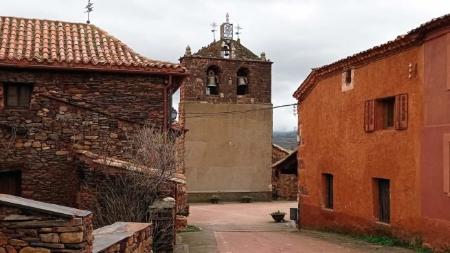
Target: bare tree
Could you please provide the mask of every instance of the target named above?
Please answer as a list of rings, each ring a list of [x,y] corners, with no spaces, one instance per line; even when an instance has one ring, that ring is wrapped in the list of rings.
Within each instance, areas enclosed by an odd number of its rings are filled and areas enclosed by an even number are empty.
[[[142,222],[149,222],[151,218],[148,212],[149,208],[155,200],[161,197],[161,193],[168,185],[172,185],[171,179],[174,177],[177,162],[176,155],[175,136],[167,132],[164,132],[149,126],[145,126],[137,131],[135,135],[130,137],[131,147],[126,155],[131,159],[125,162],[104,156],[104,165],[108,167],[121,167],[113,172],[109,168],[104,170],[109,173],[104,173],[104,179],[97,185],[97,189],[95,211],[95,226],[102,226],[111,224],[117,221]]]

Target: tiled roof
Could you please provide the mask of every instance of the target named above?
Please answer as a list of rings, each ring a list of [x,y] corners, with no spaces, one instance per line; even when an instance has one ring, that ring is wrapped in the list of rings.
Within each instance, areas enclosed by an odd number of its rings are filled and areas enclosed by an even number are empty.
[[[73,68],[117,71],[162,72],[184,73],[186,71],[180,65],[171,63],[148,59],[140,55],[116,38],[92,24],[73,23],[58,21],[31,19],[11,17],[0,17],[0,65],[8,65]]]
[[[297,155],[298,151],[297,149],[295,150],[290,152],[289,155],[288,155],[282,159],[274,163],[273,162],[272,168],[274,168],[280,165],[281,164],[285,163],[287,160],[296,159],[297,159]]]
[[[267,61],[259,57],[250,50],[241,44],[240,40],[234,41],[236,40],[231,40],[231,48],[233,52],[233,59],[237,60],[260,61]],[[223,41],[224,40],[219,40],[211,43],[207,46],[202,48],[196,53],[191,56],[195,57],[222,58],[221,54]]]
[[[358,53],[330,64],[318,68],[314,68],[293,95],[296,98],[301,101],[305,98],[319,81],[325,77],[337,73],[342,72],[346,69],[353,67],[360,66],[369,62],[391,55],[415,45],[420,45],[423,41],[425,35],[431,31],[447,26],[450,26],[450,14],[445,15],[425,23],[403,35],[398,36],[396,39],[389,41],[383,44]]]

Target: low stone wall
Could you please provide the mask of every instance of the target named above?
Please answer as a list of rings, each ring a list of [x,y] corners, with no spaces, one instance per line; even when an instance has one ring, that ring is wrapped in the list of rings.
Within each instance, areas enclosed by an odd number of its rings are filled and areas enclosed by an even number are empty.
[[[148,223],[139,223],[117,222],[114,224],[97,229],[93,232],[95,239],[93,249],[93,253],[103,252],[108,253],[117,253],[121,252],[130,253],[148,253],[152,252],[152,226]]]
[[[93,216],[91,212],[32,200],[4,194],[0,194],[0,253],[78,253],[105,252],[110,253],[114,252],[127,253],[152,253],[152,225],[148,223],[138,223],[118,222],[108,226],[100,228],[94,231],[92,223]]]
[[[9,195],[0,194],[0,253],[48,253],[53,252],[57,253],[86,252],[91,252],[93,239],[92,232],[92,214],[89,212],[47,204],[40,202],[18,198],[21,202],[11,202],[10,205],[4,205],[5,196]],[[25,207],[19,204],[29,204]]]

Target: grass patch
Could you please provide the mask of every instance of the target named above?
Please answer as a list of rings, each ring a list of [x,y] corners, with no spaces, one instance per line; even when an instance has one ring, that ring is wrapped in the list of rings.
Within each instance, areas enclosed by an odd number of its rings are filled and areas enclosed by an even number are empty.
[[[419,241],[418,241],[411,243],[403,241],[397,238],[386,236],[358,236],[357,238],[370,243],[379,245],[384,246],[399,247],[408,248],[413,250],[419,253],[432,253],[432,250],[428,248],[423,247],[421,242]]]
[[[189,232],[196,232],[201,231],[201,228],[198,227],[193,225],[188,225],[186,228],[179,231],[180,233]]]
[[[384,236],[362,236],[358,239],[371,243],[384,246],[400,246],[400,245],[404,246],[404,244],[399,240],[395,238]]]

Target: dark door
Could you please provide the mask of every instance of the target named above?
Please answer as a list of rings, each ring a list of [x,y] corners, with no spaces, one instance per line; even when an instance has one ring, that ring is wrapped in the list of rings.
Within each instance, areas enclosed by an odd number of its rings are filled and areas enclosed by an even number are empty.
[[[379,204],[379,220],[382,222],[389,223],[390,221],[390,180],[386,179],[378,179],[378,184]]]
[[[21,190],[21,172],[19,171],[3,171],[5,172],[0,172],[0,193],[13,195],[20,196]]]

